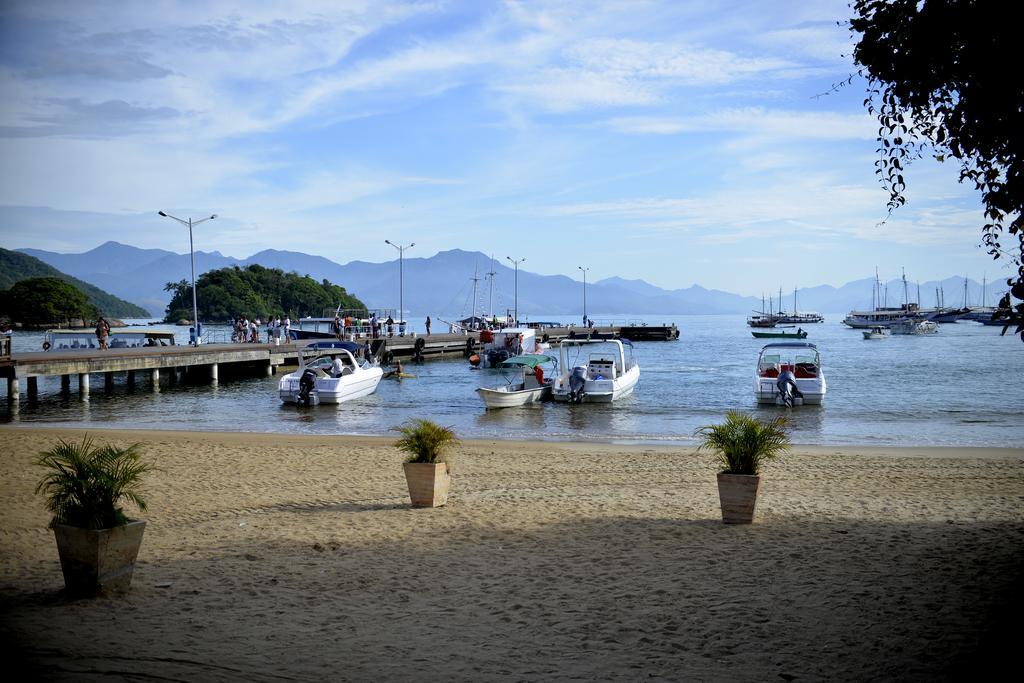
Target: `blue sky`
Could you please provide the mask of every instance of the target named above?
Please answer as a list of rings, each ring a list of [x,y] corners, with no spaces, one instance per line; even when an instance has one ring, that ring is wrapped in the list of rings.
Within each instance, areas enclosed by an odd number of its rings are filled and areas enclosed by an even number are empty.
[[[156,214],[159,209],[183,217],[220,216],[196,229],[196,248],[244,258],[265,248],[305,251],[339,261],[388,261],[398,255],[384,240],[415,245],[408,258],[456,248],[527,259],[521,268],[544,274],[580,275],[577,266],[589,267],[590,282],[618,274],[671,289],[698,284],[751,295],[871,277],[878,265],[882,276],[925,280],[959,274],[996,279],[1007,273],[978,247],[982,217],[976,192],[957,183],[957,166],[923,159],[912,166],[907,204],[882,227],[887,197],[874,177],[876,127],[863,109],[864,81],[815,98],[851,73],[846,0],[774,2],[349,2],[4,2],[0,16],[0,245],[82,252],[110,239],[142,247],[187,252],[188,231]]]

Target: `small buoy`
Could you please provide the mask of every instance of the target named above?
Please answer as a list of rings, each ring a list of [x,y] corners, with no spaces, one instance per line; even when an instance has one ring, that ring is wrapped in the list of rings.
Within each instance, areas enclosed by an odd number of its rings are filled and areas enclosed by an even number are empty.
[[[51,346],[50,342],[46,341],[44,341],[42,345],[42,349],[47,352],[51,347]]]
[[[470,364],[476,366],[480,364],[481,360],[480,356],[478,354],[474,354],[469,357]]]

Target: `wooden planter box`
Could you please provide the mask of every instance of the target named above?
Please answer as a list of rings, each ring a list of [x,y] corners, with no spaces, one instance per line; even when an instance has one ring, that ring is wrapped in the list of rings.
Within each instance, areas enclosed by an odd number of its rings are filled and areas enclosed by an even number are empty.
[[[451,478],[447,463],[403,463],[412,506],[417,507],[436,507],[446,505]]]
[[[100,530],[90,530],[64,525],[55,525],[54,531],[67,591],[72,594],[92,596],[103,593],[117,593],[127,591],[130,585],[137,556],[141,543],[146,522],[142,520],[134,520],[123,526]]]
[[[759,491],[761,483],[761,475],[747,475],[718,473],[717,477],[721,509],[723,522],[727,524],[749,524],[753,521]]]

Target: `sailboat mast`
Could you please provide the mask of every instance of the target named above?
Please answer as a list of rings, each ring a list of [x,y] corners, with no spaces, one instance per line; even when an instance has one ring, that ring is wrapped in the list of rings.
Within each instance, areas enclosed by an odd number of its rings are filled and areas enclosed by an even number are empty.
[[[493,317],[493,281],[496,274],[494,270],[494,258],[492,253],[491,262],[491,269],[487,274],[489,277],[489,292],[488,313],[488,317]]]
[[[905,275],[905,268],[902,272],[902,276],[904,292],[904,309],[909,311],[909,301],[907,285],[907,281]]]
[[[476,316],[477,294],[477,284],[479,280],[477,267],[475,264],[474,272],[474,276],[471,278],[473,282],[473,304],[471,318],[475,322]]]

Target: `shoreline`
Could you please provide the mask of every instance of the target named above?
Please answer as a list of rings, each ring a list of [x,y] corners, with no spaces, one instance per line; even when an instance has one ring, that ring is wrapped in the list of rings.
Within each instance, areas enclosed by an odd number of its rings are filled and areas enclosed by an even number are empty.
[[[684,448],[468,439],[454,449],[452,489],[447,507],[411,509],[395,438],[132,430],[88,430],[99,444],[140,442],[153,469],[144,480],[147,500],[146,530],[129,594],[92,600],[67,599],[44,500],[33,492],[41,474],[34,462],[56,439],[77,440],[86,430],[19,427],[0,430],[5,449],[0,461],[0,638],[19,666],[45,680],[170,678],[176,680],[610,680],[962,680],[993,677],[1010,665],[1024,582],[1024,452],[1020,449],[922,449],[798,447],[767,466],[754,525],[722,525],[712,456]]]
[[[61,434],[99,433],[115,439],[132,438],[129,436],[169,438],[198,437],[222,438],[227,441],[248,440],[305,443],[326,440],[343,440],[377,446],[390,446],[398,436],[341,434],[297,434],[293,433],[168,429],[128,429],[121,427],[90,427],[50,426],[33,424],[0,424],[0,435],[5,430]],[[838,445],[793,443],[790,452],[808,455],[865,455],[911,457],[1015,459],[1024,460],[1024,447],[984,446],[896,446],[845,444]],[[598,450],[603,451],[643,451],[647,450],[672,451],[696,451],[696,443],[607,439],[579,440],[494,439],[466,438],[459,441],[465,445],[481,447],[487,445],[508,443],[537,449],[548,448],[570,451]]]

